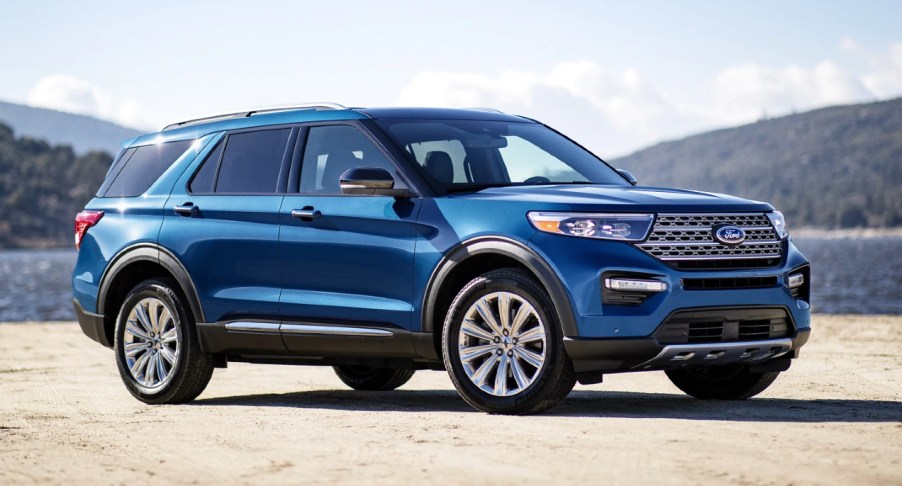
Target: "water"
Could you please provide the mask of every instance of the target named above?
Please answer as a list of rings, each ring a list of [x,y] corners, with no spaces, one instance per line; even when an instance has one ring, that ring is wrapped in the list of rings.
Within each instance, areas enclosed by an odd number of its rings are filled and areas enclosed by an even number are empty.
[[[902,237],[840,238],[796,238],[796,244],[812,262],[813,310],[820,313],[879,314],[902,314]],[[76,257],[75,249],[57,249],[53,250],[0,250],[0,322],[32,320],[74,320],[71,299],[70,276]]]

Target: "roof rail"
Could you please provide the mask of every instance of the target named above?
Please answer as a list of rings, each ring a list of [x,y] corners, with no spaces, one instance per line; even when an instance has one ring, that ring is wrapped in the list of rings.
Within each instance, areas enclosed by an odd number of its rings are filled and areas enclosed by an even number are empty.
[[[471,107],[465,109],[476,111],[487,112],[501,114],[507,114],[502,111],[494,108],[488,107]]]
[[[313,103],[305,103],[274,105],[256,108],[240,110],[232,112],[203,116],[173,123],[167,125],[160,131],[187,126],[199,123],[220,120],[249,117],[255,114],[306,109],[317,110],[345,110],[349,108],[337,103],[325,102],[315,102]]]

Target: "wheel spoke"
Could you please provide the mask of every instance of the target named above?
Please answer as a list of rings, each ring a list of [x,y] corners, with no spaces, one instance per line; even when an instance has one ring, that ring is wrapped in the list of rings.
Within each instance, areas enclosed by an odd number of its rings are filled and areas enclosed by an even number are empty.
[[[146,363],[150,357],[150,353],[144,353],[133,363],[130,369],[132,376],[138,379],[141,375],[146,367]]]
[[[460,360],[465,363],[482,356],[493,353],[496,349],[496,345],[481,345],[479,346],[473,346],[460,349]]]
[[[164,380],[167,375],[163,362],[162,353],[158,353],[155,355],[156,371],[157,379],[161,381]]]
[[[502,331],[495,317],[486,297],[482,297],[476,304],[476,309],[477,311],[485,322],[496,334],[501,335]]]
[[[529,317],[535,313],[534,308],[527,302],[523,301],[520,306],[515,316],[511,325],[511,331],[513,335],[517,334],[522,326],[529,318]]]
[[[160,353],[163,357],[170,365],[170,367],[174,367],[176,359],[176,355],[175,352],[166,346],[161,346]]]
[[[531,365],[536,368],[540,368],[542,365],[544,360],[543,356],[535,353],[525,348],[519,347],[515,347],[514,350],[515,355],[516,355]]]
[[[139,329],[137,321],[133,320],[129,320],[126,329],[126,331],[134,336],[146,341],[151,339],[149,335],[145,330]]]
[[[162,334],[161,339],[161,343],[168,343],[173,342],[177,340],[177,332],[175,328],[173,328],[168,331]]]
[[[145,309],[142,303],[138,303],[135,307],[136,316],[139,323],[145,331],[146,333],[150,333],[154,331],[152,325]]]
[[[167,330],[172,322],[172,317],[171,313],[167,307],[164,305],[159,318],[159,334],[166,334]]]
[[[529,378],[526,376],[518,359],[511,359],[510,362],[511,367],[513,376],[517,384],[519,390],[523,389],[529,385]]]
[[[541,326],[537,326],[532,328],[517,336],[518,340],[518,344],[524,344],[536,341],[545,340],[545,335],[544,328]]]
[[[509,293],[500,293],[497,298],[497,302],[498,312],[502,329],[509,329],[510,325],[510,304],[511,298]]]
[[[498,358],[491,356],[485,360],[472,376],[472,381],[478,386],[482,387],[486,383],[488,375],[498,362]]]
[[[469,319],[464,319],[460,331],[468,336],[487,341],[492,341],[493,337],[491,333],[480,327],[471,320]]]
[[[494,392],[496,395],[503,396],[507,394],[507,386],[509,358],[506,354],[502,354],[500,357],[495,379],[494,388]]]
[[[149,387],[153,385],[155,377],[156,363],[157,359],[157,355],[151,354],[149,359],[147,360],[144,373],[144,386]]]
[[[153,331],[157,334],[161,333],[160,324],[160,308],[161,306],[159,300],[153,300],[148,303],[148,312],[150,321]]]
[[[141,352],[148,350],[148,344],[145,342],[136,342],[132,343],[126,343],[124,348],[125,356],[130,358],[135,356]]]

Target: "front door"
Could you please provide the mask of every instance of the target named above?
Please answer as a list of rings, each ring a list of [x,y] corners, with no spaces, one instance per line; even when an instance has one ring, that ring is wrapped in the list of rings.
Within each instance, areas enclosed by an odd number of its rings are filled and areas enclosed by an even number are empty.
[[[281,208],[281,231],[280,236],[284,281],[280,301],[284,321],[399,327],[410,330],[413,324],[413,267],[416,232],[415,223],[421,201],[416,198],[397,198],[385,196],[347,196],[341,194],[338,177],[351,167],[375,167],[387,169],[395,178],[397,187],[401,185],[396,167],[368,136],[353,123],[309,127],[303,153],[299,193],[286,195]]]

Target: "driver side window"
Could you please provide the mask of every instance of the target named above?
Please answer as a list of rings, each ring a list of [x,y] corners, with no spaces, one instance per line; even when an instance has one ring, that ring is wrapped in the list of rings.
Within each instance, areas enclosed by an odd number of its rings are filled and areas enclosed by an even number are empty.
[[[342,174],[349,169],[356,167],[381,168],[387,170],[397,181],[398,177],[394,166],[370,140],[356,128],[346,125],[333,125],[313,127],[309,129],[302,163],[300,192],[306,194],[335,195],[341,194],[339,179]]]

